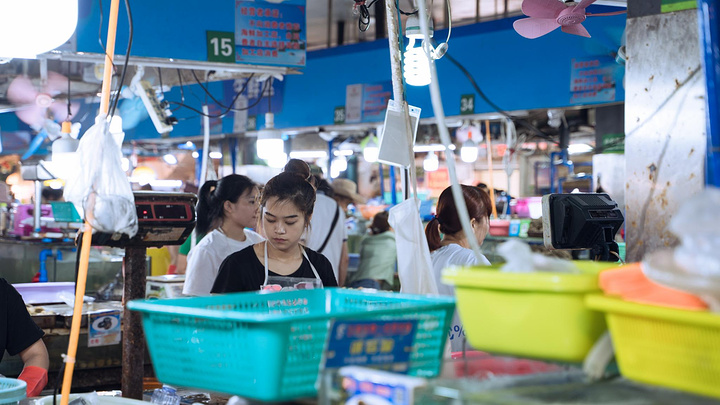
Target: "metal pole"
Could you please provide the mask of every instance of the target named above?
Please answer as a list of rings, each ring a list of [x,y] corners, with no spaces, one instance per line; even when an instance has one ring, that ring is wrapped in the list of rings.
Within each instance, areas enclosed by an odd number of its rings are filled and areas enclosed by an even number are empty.
[[[332,45],[332,12],[333,14],[332,0],[328,0],[328,9],[327,30],[327,48],[330,48]]]
[[[718,15],[718,0],[698,0],[698,20],[702,54],[702,60],[704,69],[706,86],[706,121],[707,143],[705,181],[706,185],[720,186],[720,119],[718,115],[720,96],[720,72],[717,68],[720,64],[720,35]]]
[[[380,194],[383,204],[385,204],[384,191],[384,180],[383,165],[379,163],[378,162],[379,170],[380,192]]]
[[[36,179],[34,183],[35,187],[34,201],[33,218],[33,237],[40,237],[41,223],[41,214],[42,192],[42,182]]]
[[[131,311],[124,305],[122,328],[123,333],[122,352],[122,388],[123,397],[142,400],[143,388],[145,341],[141,322],[142,318],[139,312]],[[123,298],[124,304],[131,300],[145,298],[145,291],[147,267],[146,262],[146,247],[125,247],[124,269],[125,273],[124,282],[124,293]]]

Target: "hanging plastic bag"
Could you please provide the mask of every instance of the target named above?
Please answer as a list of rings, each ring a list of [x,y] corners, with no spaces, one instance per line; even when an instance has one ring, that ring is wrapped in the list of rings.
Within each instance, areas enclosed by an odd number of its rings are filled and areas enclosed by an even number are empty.
[[[104,115],[98,115],[95,123],[84,135],[80,140],[77,151],[78,158],[77,175],[68,179],[64,194],[65,199],[72,202],[76,208],[96,231],[109,233],[122,233],[132,237],[138,232],[138,222],[133,193],[128,179],[121,167],[121,153],[120,148],[109,132],[109,124]]]
[[[397,254],[398,274],[401,285],[401,292],[415,294],[438,294],[438,289],[433,274],[432,264],[429,249],[419,213],[419,200],[413,198],[401,202],[389,210],[389,221],[395,232]]]

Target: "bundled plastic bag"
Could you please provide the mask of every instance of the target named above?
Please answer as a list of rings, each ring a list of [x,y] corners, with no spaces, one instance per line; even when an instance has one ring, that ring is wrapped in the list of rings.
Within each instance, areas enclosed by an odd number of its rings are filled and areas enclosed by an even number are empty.
[[[398,204],[389,210],[389,222],[395,232],[397,254],[398,274],[401,285],[401,292],[415,294],[438,294],[438,289],[434,278],[429,249],[419,213],[419,207],[420,201],[413,197]]]
[[[77,175],[71,177],[66,186],[64,196],[67,201],[71,201],[78,210],[95,230],[108,233],[122,233],[132,237],[137,233],[138,223],[133,194],[129,181],[121,167],[121,155],[120,147],[109,132],[109,124],[104,115],[98,115],[95,123],[84,135],[80,140],[77,151],[78,157]]]

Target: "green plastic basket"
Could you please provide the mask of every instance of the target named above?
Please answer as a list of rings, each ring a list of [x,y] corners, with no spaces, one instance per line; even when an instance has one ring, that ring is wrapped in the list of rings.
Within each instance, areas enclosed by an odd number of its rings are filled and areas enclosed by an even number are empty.
[[[167,384],[203,389],[267,401],[276,401],[317,395],[316,384],[331,319],[387,321],[402,320],[418,320],[409,365],[409,374],[432,378],[440,373],[446,336],[455,307],[454,297],[429,297],[389,293],[373,293],[333,288],[324,289],[270,293],[240,293],[207,297],[135,301],[127,303],[129,309],[141,312],[148,346],[158,380]]]
[[[0,378],[0,404],[15,404],[22,400],[26,397],[26,384],[23,380],[8,378]]]

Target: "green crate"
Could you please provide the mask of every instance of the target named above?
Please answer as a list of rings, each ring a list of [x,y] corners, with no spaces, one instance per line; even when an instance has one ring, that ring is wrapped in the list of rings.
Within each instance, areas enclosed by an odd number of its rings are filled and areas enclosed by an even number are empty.
[[[10,378],[0,378],[0,404],[15,404],[26,398],[26,383],[22,380]]]
[[[436,377],[440,371],[446,336],[455,308],[455,299],[450,297],[430,297],[390,293],[374,293],[334,288],[323,289],[269,293],[241,293],[192,298],[135,301],[127,303],[129,309],[142,312],[146,339],[157,377],[163,383],[219,392],[267,401],[274,401],[313,396],[317,394],[316,384],[331,319],[388,321],[399,320],[418,320],[409,365],[409,374],[424,377]]]

